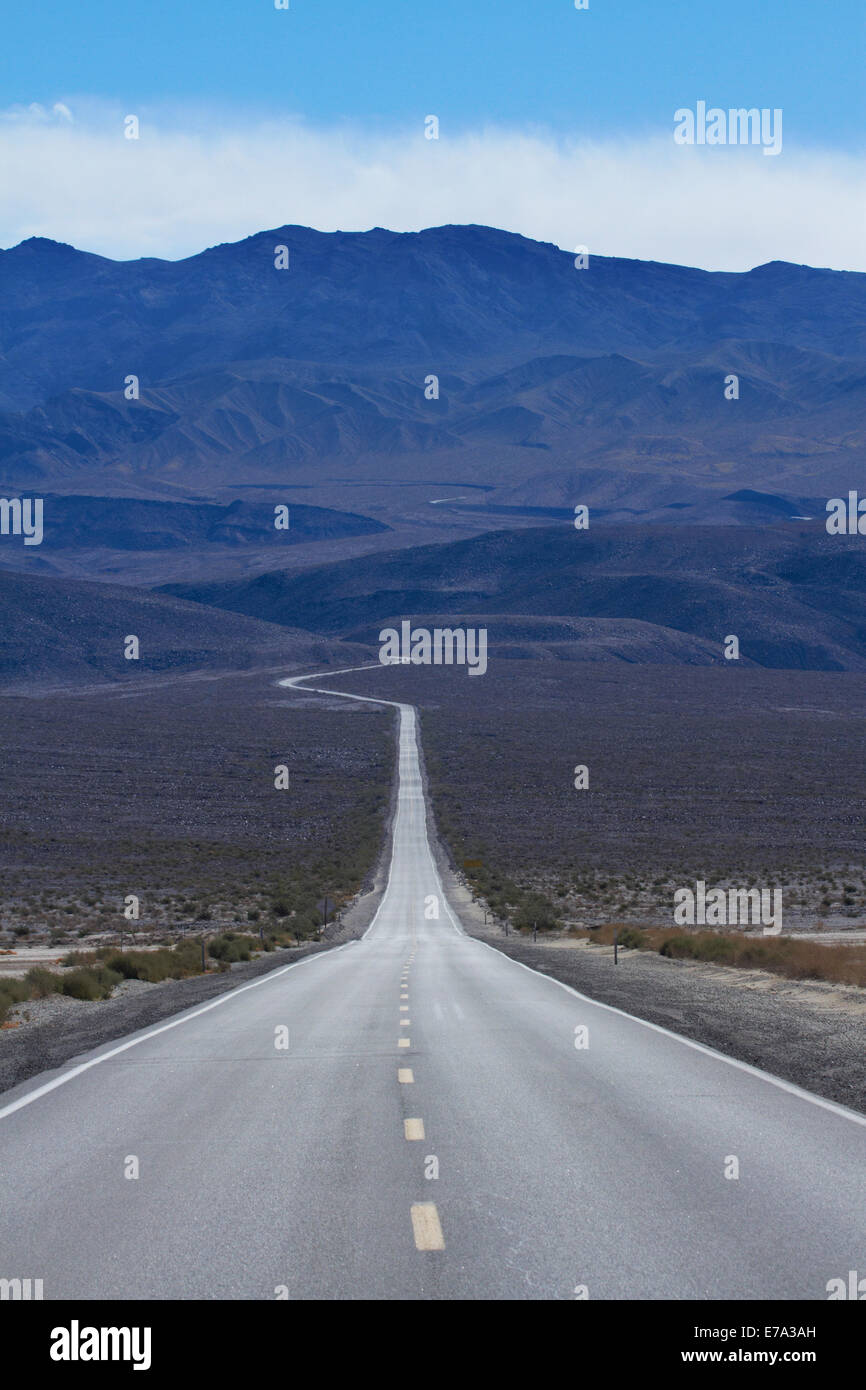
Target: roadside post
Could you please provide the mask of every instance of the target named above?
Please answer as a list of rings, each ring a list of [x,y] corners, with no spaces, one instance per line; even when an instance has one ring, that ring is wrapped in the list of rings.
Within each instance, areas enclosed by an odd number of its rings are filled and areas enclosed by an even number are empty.
[[[326,893],[323,899],[316,903],[316,909],[322,916],[323,920],[318,930],[318,936],[320,940],[324,930],[328,923],[329,911],[334,916],[336,912],[336,905],[335,901],[329,898]]]

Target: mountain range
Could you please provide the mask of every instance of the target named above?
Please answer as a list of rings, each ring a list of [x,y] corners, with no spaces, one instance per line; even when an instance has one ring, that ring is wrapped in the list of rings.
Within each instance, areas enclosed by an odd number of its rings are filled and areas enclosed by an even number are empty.
[[[859,537],[827,537],[822,524],[826,500],[859,485],[866,459],[866,275],[774,262],[739,275],[591,255],[586,269],[557,247],[486,227],[440,227],[417,233],[324,233],[287,225],[177,261],[117,262],[37,237],[0,253],[0,496],[42,496],[46,536],[39,547],[0,535],[0,619],[6,639],[0,672],[10,679],[118,679],[117,634],[150,624],[146,670],[232,669],[285,661],[368,659],[381,628],[403,618],[489,626],[492,657],[718,663],[726,634],[739,635],[744,665],[866,670],[866,576]],[[578,503],[590,507],[591,528],[577,533],[570,521]],[[278,504],[292,517],[287,530],[273,527]]]
[[[245,485],[279,483],[312,487],[311,503],[333,506],[341,484],[358,484],[378,521],[424,516],[433,499],[408,492],[426,482],[485,487],[484,504],[516,509],[614,501],[621,518],[660,519],[664,507],[688,506],[704,521],[722,496],[747,487],[785,499],[831,495],[853,484],[866,455],[866,275],[774,262],[739,275],[592,255],[585,270],[554,246],[484,227],[439,227],[419,233],[324,233],[288,225],[178,261],[116,262],[36,237],[0,254],[0,477],[7,488],[224,501]],[[288,247],[288,269],[275,269],[275,250]],[[739,398],[727,399],[725,382],[737,376]],[[139,398],[126,399],[134,376]]]

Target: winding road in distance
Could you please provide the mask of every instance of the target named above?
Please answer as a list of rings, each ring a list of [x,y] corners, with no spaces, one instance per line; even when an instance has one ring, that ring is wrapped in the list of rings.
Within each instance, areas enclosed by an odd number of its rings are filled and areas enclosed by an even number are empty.
[[[287,966],[26,1083],[0,1097],[0,1278],[42,1278],[45,1298],[450,1299],[827,1299],[826,1282],[866,1266],[866,1118],[604,1005],[592,1002],[466,935],[447,901],[428,841],[413,707],[399,703],[399,788],[388,889],[364,939]],[[123,1176],[135,1156],[140,1177]],[[438,921],[424,915],[438,901]]]

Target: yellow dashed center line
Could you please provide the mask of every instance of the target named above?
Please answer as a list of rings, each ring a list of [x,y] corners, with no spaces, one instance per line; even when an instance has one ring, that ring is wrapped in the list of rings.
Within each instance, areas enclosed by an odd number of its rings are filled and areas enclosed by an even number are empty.
[[[416,1249],[420,1251],[444,1251],[445,1243],[436,1204],[429,1202],[412,1204],[410,1211]],[[406,1118],[404,1122],[404,1136],[407,1141],[421,1141],[426,1138],[423,1118]],[[401,1001],[408,1000],[408,979],[409,969],[414,959],[414,951],[400,976]],[[398,1068],[398,1082],[402,1084],[414,1084],[414,1074],[411,1068]],[[410,1048],[410,1038],[403,1036],[398,1039],[398,1048]],[[401,1014],[409,1012],[408,1003],[400,1003],[399,1010]],[[410,1026],[409,1018],[400,1018],[401,1028]]]
[[[439,1251],[445,1248],[443,1235],[436,1206],[431,1201],[412,1205],[411,1210],[411,1217],[416,1248],[421,1251]]]

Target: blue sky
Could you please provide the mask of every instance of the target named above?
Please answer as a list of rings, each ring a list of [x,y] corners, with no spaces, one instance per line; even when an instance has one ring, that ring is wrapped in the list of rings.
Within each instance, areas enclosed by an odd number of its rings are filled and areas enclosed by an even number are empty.
[[[570,247],[734,270],[776,258],[866,270],[866,113],[861,95],[866,56],[866,7],[861,0],[590,0],[587,12],[567,0],[293,0],[289,11],[275,10],[272,0],[152,0],[137,6],[111,0],[43,4],[5,0],[0,66],[0,246],[40,234],[119,258],[147,254],[175,257],[288,222],[356,230],[379,224],[405,231],[446,222],[485,222]],[[753,149],[674,149],[673,113],[700,101],[721,107],[781,108],[785,142],[778,160]],[[121,135],[127,113],[141,117],[141,139],[134,145]],[[428,113],[440,117],[440,140],[425,143],[420,131]]]
[[[600,136],[667,126],[671,110],[701,97],[719,105],[784,107],[788,138],[845,148],[862,146],[866,119],[861,93],[866,55],[866,6],[855,0],[591,0],[588,12],[576,12],[570,0],[291,0],[290,11],[275,11],[271,0],[150,0],[139,6],[116,0],[80,0],[67,4],[6,0],[0,53],[0,85],[4,105],[99,97],[140,105],[172,99],[215,102],[299,114],[316,123],[337,120],[410,121],[423,105],[460,129],[486,122],[544,123],[559,131]]]

